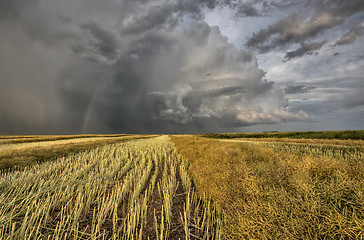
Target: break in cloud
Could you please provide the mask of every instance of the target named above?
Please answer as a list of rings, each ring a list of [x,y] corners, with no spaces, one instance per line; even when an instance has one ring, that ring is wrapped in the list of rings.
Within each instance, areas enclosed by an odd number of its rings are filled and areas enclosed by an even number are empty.
[[[305,93],[315,90],[300,84],[291,84],[285,90],[278,86],[275,79],[266,79],[266,72],[261,69],[254,51],[267,52],[278,48],[286,49],[287,44],[301,45],[298,49],[286,53],[286,60],[303,56],[314,51],[319,51],[327,42],[323,39],[313,39],[326,30],[342,25],[346,19],[362,9],[361,1],[352,1],[344,6],[341,1],[293,1],[181,0],[154,0],[150,1],[136,0],[66,0],[62,1],[22,0],[5,0],[0,2],[0,38],[0,70],[1,74],[0,101],[0,133],[68,133],[91,132],[196,132],[233,131],[237,128],[259,124],[271,124],[300,121],[310,118],[310,114],[296,107],[292,111],[288,107],[288,96]],[[229,8],[234,13],[232,18],[263,18],[287,8],[295,8],[302,5],[313,15],[308,18],[301,12],[294,12],[263,29],[257,29],[257,33],[249,38],[246,45],[252,49],[245,49],[231,44],[229,36],[224,36],[219,27],[206,24],[205,13],[221,7]],[[358,101],[356,97],[346,99],[347,104]],[[362,33],[353,30],[357,37]]]

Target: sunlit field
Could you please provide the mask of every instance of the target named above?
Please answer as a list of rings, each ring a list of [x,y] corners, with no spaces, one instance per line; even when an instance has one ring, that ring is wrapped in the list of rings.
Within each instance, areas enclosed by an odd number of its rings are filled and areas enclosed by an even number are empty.
[[[247,137],[227,138],[216,135],[89,135],[67,136],[2,136],[0,142],[0,239],[364,239],[364,140],[346,138],[340,139],[290,138],[286,135],[281,138],[270,137],[266,138]],[[353,136],[359,135],[354,131]]]
[[[52,159],[61,156],[65,156],[69,154],[78,152],[109,144],[126,141],[133,139],[144,138],[148,138],[153,136],[141,135],[93,135],[74,135],[72,136],[63,136],[25,137],[19,137],[11,138],[8,136],[3,138],[7,139],[3,141],[0,140],[0,169],[19,168]]]
[[[201,202],[196,195],[187,170],[187,164],[178,154],[167,136],[141,140],[131,140],[127,142],[105,146],[41,164],[10,171],[3,170],[0,177],[0,239],[144,239],[148,237],[155,239],[184,238],[188,239],[193,236],[205,239],[219,239],[222,222],[222,215],[215,210],[212,204],[208,201]]]
[[[270,141],[265,142],[246,139],[237,139],[231,140],[176,136],[171,139],[176,145],[179,153],[191,162],[189,171],[201,196],[207,196],[219,209],[224,211],[224,222],[223,235],[225,239],[364,239],[364,150],[363,145],[346,144],[347,140],[338,145],[338,140],[334,140],[334,144],[330,145],[326,140],[325,144],[305,143],[279,142]]]

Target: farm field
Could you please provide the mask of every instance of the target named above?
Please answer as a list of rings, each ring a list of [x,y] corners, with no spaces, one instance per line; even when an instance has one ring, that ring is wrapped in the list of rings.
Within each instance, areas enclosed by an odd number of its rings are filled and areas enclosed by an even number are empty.
[[[227,139],[232,138],[279,138],[302,139],[330,139],[349,140],[347,139],[354,140],[364,140],[364,130],[356,130],[354,131],[318,131],[296,132],[273,132],[251,133],[225,133],[217,134],[213,133],[209,134],[202,134],[201,136],[220,139],[227,138]]]
[[[73,135],[69,136],[42,136],[40,137],[34,136],[16,137],[12,138],[9,136],[3,136],[4,141],[0,140],[0,169],[7,169],[17,167],[23,167],[34,164],[39,163],[43,161],[77,152],[94,148],[99,146],[141,138],[148,138],[153,136],[141,135]]]
[[[15,143],[36,142],[54,141],[57,140],[75,139],[84,138],[98,138],[103,137],[108,138],[106,137],[112,138],[116,137],[127,136],[127,134],[118,134],[108,135],[90,134],[86,134],[84,135],[22,135],[19,136],[15,135],[0,135],[0,144]]]
[[[281,143],[286,144],[284,143],[295,144],[305,144],[314,146],[316,145],[341,146],[364,147],[364,140],[348,140],[326,139],[306,139],[284,138],[233,138],[229,139],[221,138],[222,141],[233,142],[251,142],[249,143],[256,142],[268,143],[270,142],[277,143]]]
[[[251,138],[215,139],[194,135],[123,135],[107,136],[95,135],[83,137],[79,136],[73,138],[69,136],[36,136],[40,139],[53,138],[44,141],[10,142],[0,144],[0,156],[8,156],[5,152],[23,154],[22,165],[11,165],[0,170],[0,239],[364,239],[364,148],[361,140],[268,138]],[[56,149],[38,157],[36,162],[30,157],[33,151],[41,152],[47,149]],[[30,139],[26,136],[8,137],[3,140]],[[78,151],[69,151],[70,146],[76,147]],[[14,159],[0,158],[10,162]]]
[[[3,170],[0,176],[0,239],[145,239],[149,238],[154,239],[189,239],[193,236],[204,239],[219,239],[222,222],[221,214],[215,210],[210,201],[201,202],[195,192],[187,171],[187,163],[177,153],[173,145],[169,141],[168,135],[152,138],[135,140],[104,146],[51,161],[10,171]]]
[[[176,145],[178,152],[190,162],[189,171],[200,193],[212,200],[217,207],[224,212],[224,220],[223,235],[225,239],[364,239],[364,149],[362,145],[353,144],[346,141],[332,140],[334,144],[327,140],[320,144],[313,142],[308,143],[304,141],[300,143],[294,142],[255,141],[254,139],[236,139],[230,140],[205,138],[194,136],[175,136],[171,139]]]

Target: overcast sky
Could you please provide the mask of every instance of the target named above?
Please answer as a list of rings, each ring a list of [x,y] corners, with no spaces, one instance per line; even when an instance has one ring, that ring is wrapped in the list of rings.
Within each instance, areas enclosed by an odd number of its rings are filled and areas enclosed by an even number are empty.
[[[364,129],[364,1],[360,0],[239,0],[9,0],[0,0],[0,134],[141,133],[182,133],[329,130]]]

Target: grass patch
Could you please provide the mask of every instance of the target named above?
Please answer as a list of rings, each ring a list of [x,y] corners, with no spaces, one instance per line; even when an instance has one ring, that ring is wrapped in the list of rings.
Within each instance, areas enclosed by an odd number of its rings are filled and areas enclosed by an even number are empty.
[[[306,154],[299,154],[299,149],[286,150],[242,142],[225,142],[218,140],[202,138],[195,136],[173,136],[172,139],[181,155],[190,161],[189,170],[200,196],[211,199],[217,207],[223,210],[225,214],[225,221],[223,235],[227,239],[364,239],[364,160],[360,157],[354,161],[349,162],[339,156],[335,158],[323,153],[314,155]],[[332,154],[340,153],[340,149],[335,149]]]
[[[214,134],[216,133],[208,134],[204,134],[200,136],[211,138],[228,138],[226,139],[233,138],[290,138],[299,139],[303,138],[308,139],[334,139],[349,140],[347,139],[356,140],[364,140],[364,130],[358,130],[354,131],[319,131],[297,132],[276,132],[254,133],[230,133]]]

